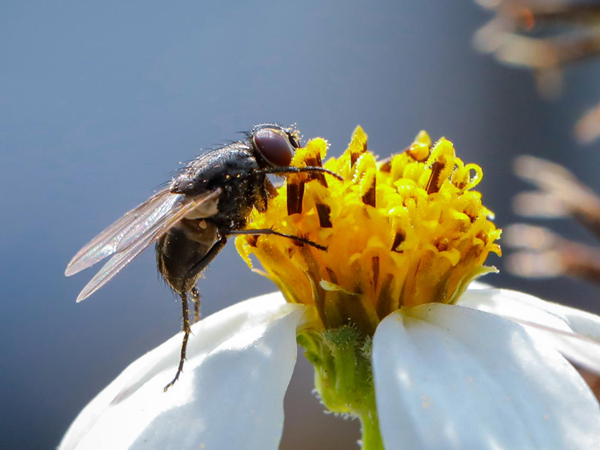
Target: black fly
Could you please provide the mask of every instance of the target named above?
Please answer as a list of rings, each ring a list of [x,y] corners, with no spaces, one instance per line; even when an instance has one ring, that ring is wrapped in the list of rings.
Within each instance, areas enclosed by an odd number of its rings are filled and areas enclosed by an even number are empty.
[[[246,230],[247,220],[254,207],[260,212],[266,211],[269,199],[277,193],[268,178],[268,174],[281,175],[302,172],[325,172],[339,179],[339,176],[321,167],[290,167],[295,148],[299,147],[297,130],[270,123],[255,126],[245,139],[205,153],[191,162],[162,190],[115,222],[97,236],[78,252],[68,265],[65,274],[70,276],[97,263],[108,256],[115,254],[78,295],[77,302],[82,301],[105,284],[149,246],[156,242],[157,268],[168,284],[181,297],[184,334],[179,365],[174,379],[165,387],[165,391],[176,382],[182,372],[190,330],[188,294],[195,304],[195,319],[197,319],[200,297],[195,286],[202,272],[224,247],[229,236],[242,234],[277,235],[324,250],[323,246],[303,238],[279,233],[272,229]]]

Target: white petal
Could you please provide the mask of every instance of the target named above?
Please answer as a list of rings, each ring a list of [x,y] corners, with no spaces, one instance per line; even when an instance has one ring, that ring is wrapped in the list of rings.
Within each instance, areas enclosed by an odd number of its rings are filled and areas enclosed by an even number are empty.
[[[600,407],[587,386],[570,364],[555,350],[531,338],[521,326],[489,314],[459,306],[439,304],[427,304],[389,315],[378,327],[373,342],[373,368],[380,427],[386,448],[435,449],[509,449],[536,448],[557,449],[594,448],[600,441]]]
[[[181,378],[166,394],[162,389],[174,376],[178,362],[182,335],[177,335],[133,363],[92,401],[79,415],[63,439],[59,449],[113,449],[130,448],[161,449],[174,448],[181,449],[194,448],[220,449],[229,448],[260,449],[277,449],[281,437],[283,425],[283,400],[296,360],[296,329],[304,314],[305,307],[285,303],[280,294],[270,294],[237,304],[209,317],[194,325],[188,348],[188,358]]]
[[[469,283],[468,288],[468,290],[486,289],[492,288],[492,286],[486,283],[481,282],[476,280]]]
[[[563,354],[567,358],[593,372],[600,374],[600,317],[583,311],[542,300],[533,296],[515,291],[489,288],[489,289],[467,290],[458,301],[460,305],[492,313],[509,319],[524,325],[530,334],[537,338],[545,340]]]

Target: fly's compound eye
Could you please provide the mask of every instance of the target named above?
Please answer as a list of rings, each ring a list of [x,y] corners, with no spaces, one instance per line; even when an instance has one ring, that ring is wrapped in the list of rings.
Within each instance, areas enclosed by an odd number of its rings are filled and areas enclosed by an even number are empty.
[[[277,167],[288,167],[292,160],[294,152],[294,148],[290,139],[286,134],[271,128],[264,128],[256,131],[253,136],[254,143],[261,155],[270,165]]]

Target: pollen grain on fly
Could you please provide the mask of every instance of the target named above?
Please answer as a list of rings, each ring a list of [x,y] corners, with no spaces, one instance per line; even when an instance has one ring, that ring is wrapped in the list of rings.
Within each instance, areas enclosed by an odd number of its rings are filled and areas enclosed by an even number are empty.
[[[358,126],[346,151],[338,158],[329,158],[322,166],[342,176],[343,181],[331,178],[326,181],[318,174],[292,173],[264,213],[254,213],[248,227],[260,229],[275,225],[278,231],[306,238],[327,247],[328,251],[320,251],[295,241],[274,236],[238,237],[235,246],[250,266],[250,255],[254,255],[264,268],[267,277],[275,283],[289,302],[315,305],[322,328],[328,329],[351,325],[371,336],[379,322],[393,310],[431,302],[453,303],[474,277],[494,269],[483,266],[489,252],[500,255],[500,246],[495,242],[501,234],[490,219],[494,216],[481,202],[481,194],[474,190],[483,177],[480,166],[465,163],[456,156],[453,144],[444,138],[433,144],[427,133],[421,132],[406,150],[380,162],[367,148],[367,134]],[[329,144],[318,137],[296,152],[291,165],[298,167],[321,165]]]

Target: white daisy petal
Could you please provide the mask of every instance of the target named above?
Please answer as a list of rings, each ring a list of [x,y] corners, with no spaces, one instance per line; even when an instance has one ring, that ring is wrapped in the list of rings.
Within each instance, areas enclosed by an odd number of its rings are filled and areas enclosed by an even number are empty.
[[[386,448],[467,449],[534,448],[558,449],[593,448],[600,442],[600,409],[596,400],[572,366],[555,350],[531,338],[521,326],[489,314],[459,306],[440,304],[427,304],[389,315],[379,326],[375,334],[373,346],[373,368],[380,427]]]
[[[193,326],[194,335],[190,339],[185,371],[178,382],[165,394],[163,388],[175,374],[181,342],[181,334],[177,335],[133,363],[92,401],[79,415],[63,439],[59,449],[125,448],[164,449],[211,448],[277,449],[281,437],[283,425],[283,400],[296,360],[296,329],[303,318],[305,307],[286,303],[278,293],[255,298],[235,305],[205,319]]]
[[[481,282],[476,280],[477,281],[472,281],[468,286],[468,290],[487,289],[492,288],[494,287],[486,283]]]
[[[467,290],[458,301],[460,305],[492,313],[512,320],[525,326],[532,336],[545,340],[563,354],[567,358],[590,371],[600,374],[600,317],[583,311],[554,303],[545,301],[530,295],[510,290],[491,288],[487,289]]]

